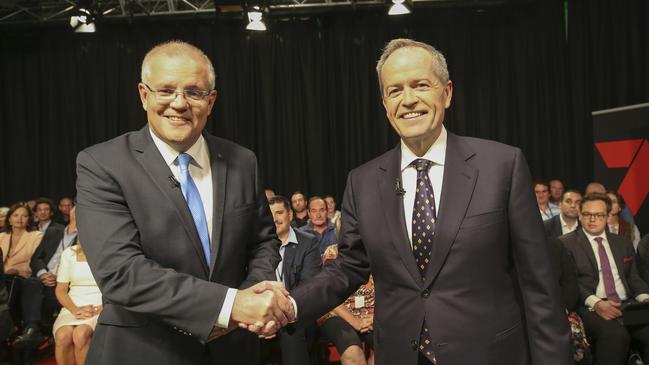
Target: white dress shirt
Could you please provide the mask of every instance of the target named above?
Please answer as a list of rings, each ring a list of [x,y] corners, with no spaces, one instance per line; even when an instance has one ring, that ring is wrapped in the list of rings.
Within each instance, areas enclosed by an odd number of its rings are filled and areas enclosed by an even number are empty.
[[[433,163],[428,172],[430,181],[434,192],[436,214],[439,215],[439,209],[441,197],[444,169],[447,141],[447,133],[445,127],[442,125],[442,131],[437,139],[422,157],[416,156],[401,140],[401,176],[403,189],[405,189],[405,193],[403,197],[403,205],[408,236],[412,248],[412,218],[416,192],[417,178],[417,173],[416,168],[409,165],[415,160],[420,158],[432,161]]]
[[[578,223],[576,220],[572,226],[568,226],[567,222],[564,220],[562,215],[560,213],[559,215],[560,222],[561,224],[562,234],[566,234],[574,231],[577,229]]]
[[[212,243],[213,211],[214,202],[212,180],[212,175],[209,151],[206,141],[202,135],[199,138],[187,151],[177,151],[168,144],[156,136],[150,128],[149,130],[153,141],[175,178],[179,181],[179,177],[180,171],[177,160],[177,156],[182,152],[189,154],[192,158],[189,167],[189,172],[199,192],[203,206],[206,218],[209,237]],[[217,320],[217,326],[224,328],[228,327],[232,309],[237,291],[235,288],[229,288]]]
[[[601,266],[599,254],[598,245],[594,238],[599,237],[603,238],[602,245],[604,246],[610,265],[614,280],[616,292],[622,301],[626,300],[628,296],[623,284],[613,255],[605,233],[604,231],[599,235],[592,235],[585,230],[583,230],[591,245],[596,260],[599,273],[599,278],[595,294],[586,298],[585,303],[588,308],[594,308],[594,305],[601,300],[607,298]],[[641,301],[649,297],[649,294],[644,294],[642,293],[636,296],[636,300]]]
[[[289,226],[289,230],[286,242],[282,242],[279,249],[279,253],[281,257],[281,260],[276,269],[276,275],[277,281],[280,281],[284,283],[283,270],[283,263],[285,250],[288,244],[293,243],[298,244],[297,237],[293,228]]]

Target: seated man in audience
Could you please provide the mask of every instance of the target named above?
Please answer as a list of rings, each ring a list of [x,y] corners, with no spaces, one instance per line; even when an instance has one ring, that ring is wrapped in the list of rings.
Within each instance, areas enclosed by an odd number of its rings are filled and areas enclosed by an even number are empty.
[[[565,189],[562,181],[558,179],[553,179],[549,181],[550,191],[549,204],[554,211],[557,211],[561,208],[559,207],[561,200],[561,198]]]
[[[559,211],[554,209],[549,205],[550,187],[546,181],[539,180],[534,183],[534,190],[536,197],[537,202],[542,219],[545,221],[550,219],[559,213]]]
[[[25,328],[22,334],[15,339],[14,346],[21,348],[34,348],[42,343],[43,337],[40,330],[43,308],[47,308],[47,312],[56,312],[60,307],[55,295],[57,279],[56,275],[62,252],[74,243],[77,235],[75,207],[70,210],[70,220],[68,226],[58,234],[49,238],[45,235],[41,243],[32,256],[30,262],[32,276],[24,280],[21,295],[23,317],[25,321]]]
[[[593,193],[582,198],[580,209],[580,218],[581,228],[559,238],[571,252],[575,260],[578,277],[581,304],[578,312],[583,320],[586,332],[592,338],[595,364],[614,365],[623,365],[628,357],[631,340],[635,341],[644,361],[649,361],[649,325],[626,327],[619,320],[622,316],[622,305],[635,300],[649,302],[649,285],[640,278],[637,269],[634,250],[631,242],[626,238],[606,232],[606,219],[611,210],[611,200],[604,194]]]
[[[301,191],[297,191],[292,194],[291,199],[291,206],[293,210],[293,217],[292,228],[300,228],[306,225],[309,219],[307,211],[307,205],[306,196]]]
[[[281,242],[279,252],[282,259],[276,269],[276,276],[278,281],[282,282],[287,290],[292,290],[303,282],[312,279],[321,268],[321,262],[317,237],[299,230],[295,230],[290,226],[292,219],[292,212],[288,199],[282,196],[273,196],[269,201],[270,208],[272,213],[277,234]],[[294,323],[280,330],[279,337],[282,356],[282,365],[304,365],[309,363],[309,349],[314,340],[315,322],[306,324],[300,323]]]
[[[561,213],[548,220],[544,221],[544,226],[548,239],[553,239],[565,234],[569,233],[577,229],[579,225],[579,207],[582,197],[581,193],[576,190],[567,190],[562,195],[559,206],[560,212]]]
[[[65,226],[69,224],[70,218],[70,209],[74,206],[74,202],[72,198],[67,196],[63,196],[59,201],[58,207],[58,211],[55,215],[54,221]]]
[[[326,248],[330,245],[337,243],[337,239],[335,227],[329,220],[328,217],[327,203],[321,196],[314,196],[309,199],[308,206],[308,212],[309,220],[307,225],[301,228],[304,231],[312,234],[318,237],[319,241],[319,251],[322,256]]]
[[[584,194],[586,195],[594,193],[606,194],[607,190],[605,186],[599,182],[593,181],[588,184],[585,189]],[[624,207],[620,213],[620,217],[630,223],[634,223],[634,219],[633,215],[628,207]]]

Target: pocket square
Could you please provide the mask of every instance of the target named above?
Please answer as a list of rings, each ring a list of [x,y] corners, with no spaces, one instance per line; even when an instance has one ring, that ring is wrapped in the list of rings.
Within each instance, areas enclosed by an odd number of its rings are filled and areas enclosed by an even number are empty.
[[[624,256],[623,261],[624,264],[631,263],[635,260],[634,259],[633,257],[625,257]]]

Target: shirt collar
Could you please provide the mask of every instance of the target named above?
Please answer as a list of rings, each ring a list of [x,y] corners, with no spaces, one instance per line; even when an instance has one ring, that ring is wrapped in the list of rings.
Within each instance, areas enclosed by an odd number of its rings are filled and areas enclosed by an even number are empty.
[[[50,224],[51,224],[52,220],[49,220],[47,223],[43,224],[42,225],[39,221],[39,231],[44,232],[46,231]]]
[[[178,151],[162,140],[149,128],[149,131],[154,143],[168,166],[174,165],[177,157],[181,152],[185,152],[191,156],[195,165],[202,169],[209,163],[209,156],[208,151],[204,137],[201,135],[197,141],[186,151]]]
[[[605,242],[607,241],[606,233],[605,231],[598,235],[593,235],[589,233],[583,228],[582,229],[584,233],[591,243],[594,241],[594,238],[599,237],[600,237],[604,240],[602,241]]]
[[[433,162],[437,165],[443,166],[445,162],[445,158],[447,142],[447,132],[444,126],[442,124],[442,130],[439,136],[424,155],[421,157],[416,156],[406,145],[402,139],[401,142],[401,171],[402,171],[409,167],[412,162],[416,159],[421,158],[429,160]]]
[[[286,243],[281,245],[284,246],[285,246],[289,244],[289,243],[293,243],[298,244],[298,242],[296,234],[293,228],[291,227],[289,227],[288,237]]]

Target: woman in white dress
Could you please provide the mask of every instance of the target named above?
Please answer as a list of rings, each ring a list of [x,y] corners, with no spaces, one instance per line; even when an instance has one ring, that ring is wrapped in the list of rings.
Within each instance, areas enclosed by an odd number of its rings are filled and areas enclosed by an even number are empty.
[[[55,357],[58,365],[80,365],[84,363],[102,305],[101,293],[92,275],[81,245],[77,244],[65,249],[62,254],[57,274],[57,286],[55,292],[57,298],[63,307],[60,312],[53,326],[53,331],[55,338]]]

